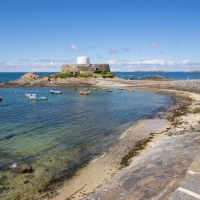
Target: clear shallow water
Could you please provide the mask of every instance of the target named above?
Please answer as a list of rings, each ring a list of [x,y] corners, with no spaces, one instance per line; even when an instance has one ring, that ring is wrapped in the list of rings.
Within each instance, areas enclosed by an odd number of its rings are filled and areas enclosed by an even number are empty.
[[[0,123],[0,199],[11,199],[16,196],[20,199],[29,199],[40,190],[49,184],[65,178],[70,177],[73,172],[85,164],[106,152],[119,138],[122,133],[129,128],[132,124],[140,119],[155,116],[157,111],[164,109],[173,102],[170,95],[155,92],[136,90],[131,93],[124,89],[120,94],[116,87],[112,92],[107,92],[99,87],[98,90],[91,90],[90,96],[80,96],[77,89],[64,87],[57,89],[63,91],[63,95],[49,94],[50,87],[42,87],[38,88],[0,88],[0,92],[4,98],[4,101],[0,102],[0,114],[1,118]],[[13,162],[31,164],[34,170],[31,174],[19,174],[11,171],[9,168]],[[50,96],[47,101],[34,102],[26,98],[24,92],[31,93],[36,93],[40,95]]]

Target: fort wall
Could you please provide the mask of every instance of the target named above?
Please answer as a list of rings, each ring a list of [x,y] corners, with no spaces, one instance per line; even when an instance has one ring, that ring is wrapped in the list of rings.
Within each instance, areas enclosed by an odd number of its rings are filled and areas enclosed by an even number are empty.
[[[103,71],[110,72],[110,68],[109,64],[64,64],[62,67],[62,72],[71,72],[75,73],[75,72],[79,73],[88,72],[86,73],[92,74],[95,70],[99,70],[103,72]]]

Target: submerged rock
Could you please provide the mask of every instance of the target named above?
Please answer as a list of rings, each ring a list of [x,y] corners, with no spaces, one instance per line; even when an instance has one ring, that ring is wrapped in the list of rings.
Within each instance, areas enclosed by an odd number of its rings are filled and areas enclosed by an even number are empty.
[[[10,134],[6,136],[5,135],[5,139],[9,139],[15,136],[15,134]]]
[[[13,163],[11,167],[10,168],[14,171],[21,173],[30,173],[32,170],[32,166],[28,164],[21,164]]]

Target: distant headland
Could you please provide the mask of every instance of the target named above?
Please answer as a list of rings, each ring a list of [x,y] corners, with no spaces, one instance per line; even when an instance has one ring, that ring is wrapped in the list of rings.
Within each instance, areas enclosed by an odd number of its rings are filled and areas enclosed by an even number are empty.
[[[133,72],[167,72],[169,71],[159,70],[136,70]]]

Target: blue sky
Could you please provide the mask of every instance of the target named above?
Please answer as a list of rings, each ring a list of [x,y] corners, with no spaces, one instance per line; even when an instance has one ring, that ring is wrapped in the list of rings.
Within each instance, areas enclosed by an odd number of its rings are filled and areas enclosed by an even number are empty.
[[[78,56],[82,56],[89,55],[91,63],[109,63],[112,71],[156,70],[181,71],[200,70],[200,0],[0,0],[0,72],[6,72],[10,71],[15,72],[27,72],[31,71],[36,72],[45,71],[56,72],[61,71],[61,65],[68,63],[75,64]]]

